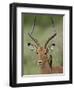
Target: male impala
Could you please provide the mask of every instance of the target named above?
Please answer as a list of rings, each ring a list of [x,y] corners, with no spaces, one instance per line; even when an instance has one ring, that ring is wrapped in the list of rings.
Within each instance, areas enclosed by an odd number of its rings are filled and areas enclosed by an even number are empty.
[[[32,47],[36,48],[36,53],[38,57],[38,61],[40,68],[42,74],[57,73],[63,73],[63,67],[62,66],[58,67],[53,67],[52,64],[52,56],[50,53],[50,57],[48,54],[49,50],[47,46],[50,40],[56,36],[56,33],[52,36],[49,38],[48,39],[45,44],[44,46],[41,46],[38,41],[38,40],[33,37],[30,33],[28,33],[29,37],[33,40],[35,44],[28,43],[28,46],[34,46]],[[55,44],[52,44],[52,46],[55,46]]]

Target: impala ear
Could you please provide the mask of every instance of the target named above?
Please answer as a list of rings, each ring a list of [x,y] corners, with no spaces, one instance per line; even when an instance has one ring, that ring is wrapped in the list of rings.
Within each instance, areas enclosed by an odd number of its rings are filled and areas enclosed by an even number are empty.
[[[55,46],[55,43],[52,43],[48,48],[51,50],[53,50]]]
[[[55,43],[53,43],[50,47],[51,50],[53,50],[55,46]]]
[[[27,45],[30,50],[35,51],[36,51],[36,46],[30,43],[27,44]]]

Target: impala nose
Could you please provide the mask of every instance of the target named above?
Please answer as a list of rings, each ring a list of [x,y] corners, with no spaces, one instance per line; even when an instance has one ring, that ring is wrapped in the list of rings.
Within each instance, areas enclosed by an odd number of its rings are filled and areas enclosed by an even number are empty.
[[[42,60],[38,60],[38,64],[42,64]]]

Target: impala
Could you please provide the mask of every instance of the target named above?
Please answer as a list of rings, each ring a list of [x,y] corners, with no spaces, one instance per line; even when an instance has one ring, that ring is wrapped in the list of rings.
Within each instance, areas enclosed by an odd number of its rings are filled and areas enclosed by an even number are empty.
[[[49,50],[47,46],[48,46],[49,41],[53,39],[56,35],[56,33],[50,37],[49,37],[44,46],[41,46],[37,39],[36,39],[29,33],[28,32],[29,37],[34,41],[34,44],[28,43],[28,46],[30,46],[34,48],[35,50],[36,48],[36,52],[38,59],[38,61],[37,61],[39,65],[40,69],[40,72],[43,74],[58,73],[63,73],[63,67],[62,66],[58,66],[54,67],[52,65],[52,55],[50,54],[49,56]],[[55,46],[54,42],[51,46]]]

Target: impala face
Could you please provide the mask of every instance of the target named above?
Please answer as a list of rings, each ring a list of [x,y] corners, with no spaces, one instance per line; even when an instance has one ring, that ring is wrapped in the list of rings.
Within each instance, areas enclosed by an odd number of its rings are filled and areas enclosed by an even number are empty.
[[[56,36],[56,34],[55,34],[49,38],[48,39],[45,44],[43,48],[39,43],[37,39],[36,39],[32,36],[30,36],[32,35],[28,33],[29,37],[33,40],[35,44],[28,43],[28,45],[32,51],[34,48],[36,51],[36,52],[38,59],[38,64],[43,65],[48,59],[48,51],[49,51],[47,47],[48,44],[50,40]],[[55,46],[54,42],[53,44],[50,45],[50,47]],[[51,47],[51,49],[52,49],[52,48]]]
[[[42,47],[37,47],[36,45],[29,43],[28,44],[29,48],[33,51],[34,50],[37,56],[38,60],[37,61],[39,65],[44,65],[46,61],[47,63],[49,59],[49,51],[53,49],[51,48],[55,46],[54,42],[52,45],[51,43],[50,49]]]
[[[38,47],[36,51],[36,52],[38,59],[38,64],[44,64],[48,59],[48,49],[46,49],[42,47]]]

